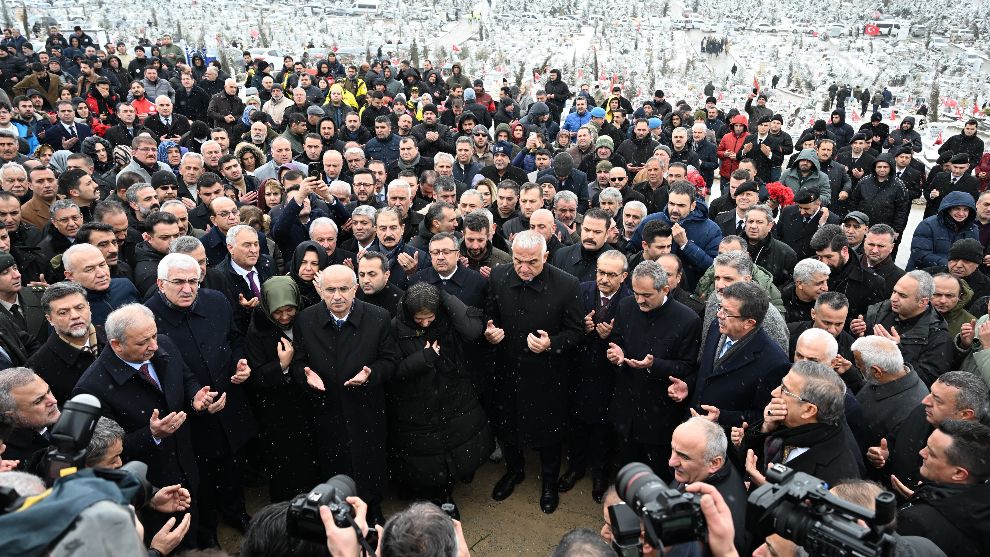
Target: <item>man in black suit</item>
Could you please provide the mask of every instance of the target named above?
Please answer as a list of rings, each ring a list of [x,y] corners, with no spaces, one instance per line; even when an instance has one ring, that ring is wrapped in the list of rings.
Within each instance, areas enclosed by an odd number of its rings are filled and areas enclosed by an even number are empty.
[[[494,380],[495,414],[492,421],[503,450],[508,471],[493,487],[492,498],[498,501],[506,499],[525,478],[524,446],[539,449],[542,473],[541,510],[548,514],[554,512],[559,504],[558,484],[561,448],[567,421],[567,399],[566,380],[570,367],[569,353],[583,337],[583,322],[580,285],[576,278],[546,263],[548,254],[544,237],[535,231],[524,231],[515,235],[513,242],[513,265],[499,266],[492,270],[486,310],[490,318],[485,334],[486,341],[497,346]]]
[[[967,173],[969,166],[969,158],[967,154],[962,153],[951,156],[950,161],[950,171],[940,173],[933,178],[930,185],[926,188],[925,196],[928,201],[924,215],[925,218],[936,214],[942,200],[950,193],[956,191],[961,191],[972,195],[975,201],[979,198],[980,187],[979,181],[971,174]]]
[[[386,476],[386,453],[383,441],[386,431],[384,382],[395,369],[401,355],[391,325],[391,315],[381,308],[355,299],[357,282],[354,272],[346,266],[334,265],[322,271],[316,282],[323,301],[303,310],[294,322],[293,343],[295,350],[291,372],[293,379],[315,398],[319,409],[314,417],[320,466],[324,475],[347,474],[355,480],[359,496],[369,504],[368,522],[372,524],[385,521],[380,507]]]
[[[188,255],[173,253],[163,257],[159,264],[159,277],[156,292],[144,303],[154,314],[159,332],[183,348],[181,355],[187,366],[201,384],[210,384],[214,390],[226,396],[225,411],[216,415],[191,416],[192,438],[201,480],[199,507],[201,514],[199,525],[199,545],[208,545],[216,538],[217,512],[222,513],[224,521],[244,533],[251,518],[246,515],[241,475],[234,458],[256,431],[255,423],[243,384],[250,378],[251,370],[244,358],[242,333],[233,330],[231,307],[221,292],[200,289],[201,269],[197,261]]]
[[[696,312],[668,297],[669,289],[667,274],[656,261],[643,261],[632,272],[633,297],[623,300],[620,304],[607,354],[608,361],[618,367],[613,399],[609,411],[609,417],[620,440],[620,465],[638,461],[645,462],[668,481],[673,479],[669,467],[663,465],[670,455],[670,442],[673,426],[683,414],[682,400],[671,400],[666,391],[675,377],[683,381],[696,373],[701,331],[701,319]]]
[[[818,229],[826,224],[840,224],[841,220],[838,216],[829,212],[827,208],[823,208],[819,196],[819,192],[808,189],[801,189],[794,197],[794,204],[781,209],[777,225],[773,229],[775,237],[791,247],[796,253],[798,260],[810,257],[815,257],[815,253],[810,247],[811,238]]]
[[[191,437],[191,425],[185,425],[188,413],[219,413],[225,406],[226,396],[201,385],[183,361],[179,347],[167,337],[158,335],[154,315],[148,308],[138,304],[129,304],[113,311],[107,319],[105,329],[111,350],[105,350],[79,380],[72,394],[89,393],[100,399],[102,415],[117,422],[126,432],[122,457],[123,461],[140,460],[148,465],[147,479],[154,485],[182,484],[192,495],[191,515],[194,523],[181,544],[186,547],[196,547],[196,526],[198,522],[198,489],[199,477]],[[152,512],[145,523],[146,541],[168,520],[169,516]]]
[[[94,134],[88,125],[75,122],[75,109],[70,101],[62,101],[57,104],[58,121],[45,131],[45,143],[49,145],[55,150],[68,150],[74,153],[80,152],[82,141]]]
[[[211,172],[205,172],[199,177],[194,185],[196,189],[198,201],[195,207],[189,210],[189,222],[192,227],[202,230],[205,230],[213,226],[211,219],[210,205],[215,198],[223,196],[224,190],[224,186],[220,176]],[[196,162],[201,165],[203,160],[197,160]]]
[[[261,253],[259,234],[253,227],[246,225],[237,225],[229,229],[226,236],[230,240],[225,240],[228,255],[218,266],[226,280],[227,288],[225,293],[231,306],[234,310],[234,326],[241,331],[246,331],[253,310],[261,300],[260,289],[262,284],[276,274],[272,260],[269,256]]]
[[[188,119],[181,114],[173,113],[173,103],[170,97],[166,95],[160,95],[155,99],[156,115],[149,115],[144,122],[144,126],[148,128],[159,143],[168,140],[178,143],[186,133],[190,131],[191,125]]]
[[[12,422],[15,430],[5,439],[6,449],[3,455],[5,460],[19,460],[18,469],[37,473],[42,472],[40,468],[41,458],[50,445],[50,428],[58,421],[60,414],[57,402],[48,384],[30,369],[23,367],[8,367],[0,372],[0,412],[6,421]]]
[[[63,281],[49,286],[41,300],[41,305],[54,334],[50,335],[42,348],[29,358],[26,365],[33,370],[49,384],[55,397],[62,404],[67,401],[78,380],[95,360],[98,353],[104,348],[106,341],[101,329],[96,328],[92,323],[89,303],[86,297],[86,290],[75,282]]]
[[[426,282],[434,285],[456,297],[466,305],[476,308],[484,308],[488,287],[488,281],[483,278],[480,273],[465,266],[459,266],[459,259],[458,240],[452,233],[446,232],[436,233],[430,240],[429,248],[431,267],[421,270],[409,278],[410,285],[419,282]]]
[[[720,295],[721,301],[716,315],[718,326],[710,327],[699,362],[698,374],[684,381],[673,377],[667,394],[676,402],[689,400],[692,409],[723,425],[740,427],[744,422],[757,423],[766,405],[770,400],[770,391],[777,385],[790,366],[786,353],[766,332],[761,325],[769,306],[769,297],[759,285],[748,280],[727,285]]]
[[[17,329],[26,333],[35,341],[28,348],[33,350],[46,340],[48,333],[48,326],[41,308],[40,292],[43,292],[43,288],[22,286],[23,278],[14,257],[5,253],[0,253],[0,313],[13,321]]]
[[[136,111],[130,103],[122,102],[117,105],[117,118],[119,123],[109,128],[104,134],[104,138],[111,143],[114,147],[122,145],[130,147],[134,138],[144,132],[152,133],[137,121]]]
[[[570,491],[591,467],[592,477],[592,498],[600,503],[609,484],[611,447],[613,439],[613,428],[608,419],[608,412],[614,390],[616,374],[614,368],[605,356],[620,302],[633,293],[626,284],[628,263],[624,255],[616,250],[609,250],[598,257],[595,280],[581,283],[584,323],[584,336],[573,357],[574,366],[570,384],[570,412],[567,437],[568,467],[559,480],[559,492]]]

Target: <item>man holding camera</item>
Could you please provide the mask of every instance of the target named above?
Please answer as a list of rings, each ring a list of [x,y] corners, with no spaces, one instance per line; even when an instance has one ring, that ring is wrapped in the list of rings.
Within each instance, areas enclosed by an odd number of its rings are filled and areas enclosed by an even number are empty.
[[[199,414],[220,412],[226,404],[226,396],[201,385],[184,364],[179,347],[167,337],[158,335],[154,314],[141,304],[128,304],[117,309],[108,316],[105,329],[111,350],[104,350],[77,383],[72,396],[86,392],[100,399],[102,415],[117,422],[126,432],[122,457],[126,461],[139,460],[148,464],[148,480],[154,485],[169,485],[182,484],[193,496],[189,511],[194,525],[199,524],[196,495],[199,479],[190,426],[183,427],[189,412]],[[165,524],[169,516],[155,512],[147,523],[146,542]],[[183,541],[183,547],[197,547],[193,526]]]

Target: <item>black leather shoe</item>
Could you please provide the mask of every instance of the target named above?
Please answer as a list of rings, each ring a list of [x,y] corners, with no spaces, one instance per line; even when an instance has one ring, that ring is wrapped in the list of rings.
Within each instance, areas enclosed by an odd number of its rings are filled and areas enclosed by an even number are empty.
[[[604,478],[593,477],[592,480],[593,484],[592,489],[592,497],[595,502],[601,504],[603,501],[604,496],[609,486],[608,480]]]
[[[551,514],[556,510],[559,503],[559,486],[557,481],[549,480],[544,480],[543,483],[542,492],[540,500],[540,507],[542,511],[547,514]]]
[[[240,515],[232,516],[223,516],[223,522],[229,526],[237,530],[242,534],[245,534],[248,529],[252,517],[245,513],[241,513]]]
[[[576,483],[584,477],[585,473],[576,471],[569,468],[559,479],[559,492],[564,493],[569,491],[574,487]]]
[[[510,471],[503,475],[494,486],[492,493],[492,498],[497,501],[501,501],[509,497],[514,492],[514,487],[524,480],[525,476],[523,472],[518,472]]]

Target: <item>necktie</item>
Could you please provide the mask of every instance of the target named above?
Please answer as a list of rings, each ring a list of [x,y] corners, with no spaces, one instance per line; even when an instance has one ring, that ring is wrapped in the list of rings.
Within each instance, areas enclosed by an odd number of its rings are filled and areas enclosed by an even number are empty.
[[[609,299],[605,296],[601,296],[600,303],[601,307],[603,308],[608,306],[609,304]]]
[[[71,137],[76,137],[77,134],[74,126],[70,126],[68,130]]]
[[[951,180],[951,184],[956,184],[959,178],[954,176],[953,176]]]
[[[150,373],[148,363],[143,363],[138,370],[138,372],[143,379],[147,382],[153,386],[158,390],[161,391],[161,388],[157,381],[152,377]]]
[[[260,298],[261,293],[256,280],[255,281],[256,271],[252,270],[247,275],[249,286],[255,298]]]
[[[334,320],[337,328],[340,331],[346,322],[346,319],[335,318]]]
[[[734,343],[734,341],[728,338],[726,338],[723,344],[721,352],[719,356],[719,358],[725,357],[724,356]]]
[[[896,176],[898,179],[901,178],[902,172],[903,171],[897,171],[896,174]]]
[[[19,308],[18,304],[13,304],[10,309],[10,312],[18,324],[25,328],[26,328],[26,323],[23,315]]]
[[[743,223],[742,219],[737,221],[736,230],[736,235],[742,236],[743,229],[744,229]]]
[[[170,118],[166,118],[164,121],[164,125],[167,127],[169,127],[171,126],[171,122]]]

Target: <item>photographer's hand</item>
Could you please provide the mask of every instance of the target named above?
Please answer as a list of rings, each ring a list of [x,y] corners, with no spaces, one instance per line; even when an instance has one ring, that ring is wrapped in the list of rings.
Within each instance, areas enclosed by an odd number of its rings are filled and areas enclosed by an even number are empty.
[[[16,469],[20,462],[20,460],[4,460],[0,459],[0,472],[12,471]]]
[[[463,533],[462,524],[459,520],[452,520],[455,527],[455,530],[458,543],[458,557],[470,557],[470,550]]]
[[[161,513],[168,514],[185,511],[190,507],[191,501],[191,496],[190,492],[179,484],[167,486],[158,490],[148,503],[151,508]]]
[[[734,545],[735,531],[731,513],[720,492],[714,487],[705,483],[696,482],[686,486],[686,491],[690,493],[701,493],[700,506],[706,520],[708,529],[708,545],[714,557],[739,557]]]
[[[176,517],[170,517],[160,530],[155,535],[150,545],[151,548],[156,550],[163,555],[169,555],[179,544],[185,536],[189,529],[191,524],[191,513],[186,513],[181,521],[176,527]]]
[[[361,546],[354,529],[350,527],[340,529],[334,522],[333,517],[328,507],[320,506],[320,516],[327,534],[327,547],[333,557],[355,557],[361,555]],[[349,497],[345,500],[354,508],[354,521],[357,525],[362,536],[366,536],[368,531],[367,518],[367,504],[357,497]],[[384,530],[378,525],[377,529],[380,541]]]

